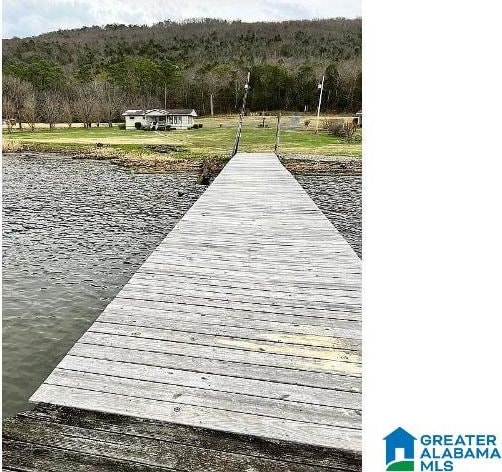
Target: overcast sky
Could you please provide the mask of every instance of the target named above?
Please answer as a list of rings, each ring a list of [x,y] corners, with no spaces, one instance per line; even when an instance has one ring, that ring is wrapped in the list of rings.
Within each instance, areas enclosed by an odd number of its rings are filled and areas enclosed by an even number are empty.
[[[189,18],[209,17],[227,19],[240,19],[244,21],[278,21],[292,19],[304,19],[338,17],[352,18],[361,15],[361,0],[187,0],[157,0],[150,2],[143,0],[3,0],[2,14],[3,18],[2,31],[3,38],[32,36],[51,31],[114,23],[137,24],[151,24],[168,19],[176,21]]]

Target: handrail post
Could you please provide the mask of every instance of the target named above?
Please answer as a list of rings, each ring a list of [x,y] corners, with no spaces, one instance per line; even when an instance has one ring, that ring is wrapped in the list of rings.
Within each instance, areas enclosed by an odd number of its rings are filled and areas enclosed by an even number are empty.
[[[280,128],[281,114],[279,111],[279,114],[277,116],[277,124],[276,135],[274,151],[276,155],[277,154],[279,146],[280,136]]]
[[[240,141],[243,123],[243,119],[244,115],[248,91],[249,90],[250,72],[248,72],[245,87],[242,106],[241,111],[239,117],[239,122],[236,136],[232,153],[232,157],[237,154]]]

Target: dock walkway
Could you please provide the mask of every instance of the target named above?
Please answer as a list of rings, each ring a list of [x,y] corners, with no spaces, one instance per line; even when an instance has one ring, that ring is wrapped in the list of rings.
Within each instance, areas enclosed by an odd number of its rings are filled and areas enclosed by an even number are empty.
[[[234,156],[212,184],[150,256],[34,394],[32,402],[156,421],[314,447],[327,448],[353,455],[361,452],[361,263],[354,251],[272,153],[241,153]]]

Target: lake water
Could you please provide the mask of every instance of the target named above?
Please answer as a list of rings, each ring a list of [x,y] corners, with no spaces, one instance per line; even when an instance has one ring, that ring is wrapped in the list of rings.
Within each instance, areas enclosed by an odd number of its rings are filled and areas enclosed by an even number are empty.
[[[311,175],[300,175],[296,178],[317,205],[349,243],[360,258],[362,258],[362,178],[358,176]]]
[[[187,173],[167,174],[137,174],[103,161],[75,160],[53,156],[5,155],[3,165],[3,416],[9,416],[29,407],[27,400],[76,341],[174,225],[203,192],[205,188],[196,184],[196,175]],[[361,224],[361,181],[360,177],[301,176],[298,180],[359,254]]]

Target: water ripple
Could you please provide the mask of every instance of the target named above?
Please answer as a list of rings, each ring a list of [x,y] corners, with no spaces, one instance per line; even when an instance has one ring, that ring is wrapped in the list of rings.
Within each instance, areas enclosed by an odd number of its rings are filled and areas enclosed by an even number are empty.
[[[360,176],[313,175],[301,175],[296,177],[301,185],[332,223],[344,237],[361,259],[362,256],[362,240],[361,236],[362,226],[362,180]]]
[[[194,175],[185,173],[157,175],[137,174],[101,161],[77,161],[51,156],[6,155],[3,164],[3,391],[3,415],[8,416],[28,408],[27,400],[67,352],[187,210],[204,191],[204,187],[198,186]],[[297,179],[359,254],[361,229],[361,179],[356,177],[301,176]]]
[[[28,398],[135,271],[204,190],[202,186],[196,185],[196,176],[190,173],[157,175],[135,174],[105,162],[95,161],[76,161],[54,156],[32,157],[21,155],[6,155],[3,166],[3,407],[4,415],[11,415],[28,407]]]

